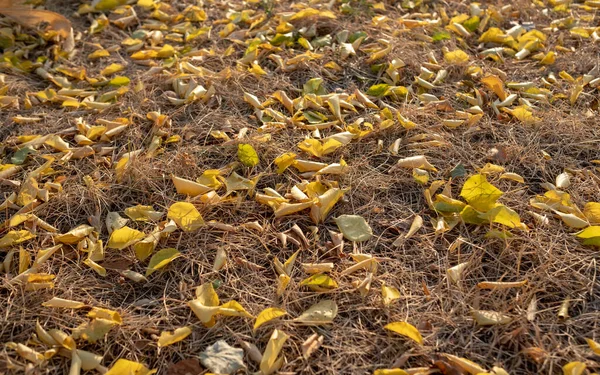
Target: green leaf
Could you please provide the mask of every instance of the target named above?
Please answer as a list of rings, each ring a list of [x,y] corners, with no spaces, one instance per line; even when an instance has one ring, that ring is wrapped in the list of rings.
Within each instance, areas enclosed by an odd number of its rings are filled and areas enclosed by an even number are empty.
[[[354,42],[360,38],[365,38],[368,36],[366,32],[362,31],[358,31],[349,35],[348,40],[349,43],[353,43]]]
[[[480,22],[480,18],[477,16],[473,16],[464,22],[463,25],[467,30],[471,32],[475,32],[479,26]]]
[[[173,248],[167,248],[159,251],[153,255],[149,263],[148,268],[146,272],[146,276],[150,275],[155,271],[164,267],[170,263],[175,259],[181,256],[181,253],[177,249]]]
[[[379,97],[384,96],[388,91],[390,87],[390,85],[383,83],[381,84],[377,84],[370,87],[366,93],[369,95]]]
[[[453,178],[461,177],[466,175],[466,171],[464,165],[461,163],[460,163],[454,167],[454,169],[450,172],[450,176]]]
[[[304,117],[309,123],[314,124],[322,123],[328,120],[328,118],[324,115],[318,112],[312,111],[304,111],[303,114]]]
[[[447,40],[451,39],[451,35],[448,31],[442,30],[435,32],[432,36],[433,41],[436,42]]]
[[[15,152],[11,159],[11,163],[18,165],[20,165],[24,163],[28,155],[32,153],[35,153],[36,150],[31,146],[27,146],[22,148]]]
[[[111,10],[117,7],[118,6],[123,5],[127,2],[124,0],[95,0],[92,2],[92,6],[97,10],[102,11],[106,11]]]
[[[327,92],[325,88],[324,88],[322,84],[324,79],[320,78],[313,78],[309,80],[303,85],[303,95],[310,94],[320,95],[324,95],[328,93]]]
[[[109,81],[109,83],[110,85],[119,87],[122,86],[126,86],[130,84],[130,80],[128,77],[122,76],[117,76],[113,78]]]
[[[290,33],[282,34],[276,34],[270,41],[271,45],[278,46],[284,43],[289,43],[294,41],[293,34],[291,31]]]
[[[360,242],[365,241],[369,239],[373,236],[372,229],[363,217],[356,215],[342,215],[334,219],[339,229],[348,240]]]
[[[239,159],[244,165],[248,167],[252,167],[256,166],[259,162],[259,158],[257,153],[251,144],[238,144],[238,150],[237,154]]]

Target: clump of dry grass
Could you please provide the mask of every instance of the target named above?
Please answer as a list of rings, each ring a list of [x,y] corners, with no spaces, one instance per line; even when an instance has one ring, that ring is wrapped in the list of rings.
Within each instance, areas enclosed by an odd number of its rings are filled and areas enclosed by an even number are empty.
[[[80,348],[102,354],[106,366],[119,358],[141,361],[165,375],[172,364],[194,357],[219,338],[233,344],[238,337],[264,349],[273,327],[263,327],[254,333],[250,319],[222,318],[211,330],[203,327],[185,303],[194,297],[194,287],[206,282],[221,283],[217,291],[222,301],[236,299],[254,316],[266,307],[279,306],[295,317],[324,297],[299,286],[301,271],[295,270],[292,284],[282,297],[277,297],[273,258],[284,260],[297,250],[294,246],[282,247],[276,236],[296,224],[308,235],[309,246],[301,251],[301,262],[334,262],[337,266],[331,275],[341,286],[327,295],[339,305],[339,315],[331,326],[308,327],[286,322],[277,323],[291,337],[284,349],[286,360],[281,373],[324,374],[365,374],[379,368],[431,366],[440,352],[463,356],[488,368],[500,365],[512,374],[557,373],[566,362],[579,360],[596,370],[600,367],[585,345],[584,337],[599,337],[598,249],[582,246],[556,218],[546,227],[534,226],[528,200],[543,191],[539,183],[551,181],[566,168],[592,170],[590,160],[598,157],[599,128],[589,108],[592,96],[584,96],[578,106],[556,104],[535,112],[542,120],[532,127],[486,113],[475,129],[446,130],[439,124],[446,114],[420,105],[412,98],[403,103],[389,102],[418,124],[420,133],[440,135],[449,146],[427,150],[428,159],[440,170],[435,177],[445,178],[455,166],[462,163],[470,174],[490,160],[525,178],[526,186],[500,180],[495,184],[506,193],[500,201],[518,212],[531,229],[508,239],[485,238],[486,228],[460,224],[448,233],[435,235],[428,221],[437,215],[428,209],[420,187],[408,171],[390,171],[398,158],[415,154],[402,143],[398,156],[376,151],[378,139],[386,146],[410,134],[400,126],[374,133],[324,158],[328,163],[344,158],[351,171],[339,178],[339,186],[351,188],[329,217],[350,213],[364,216],[376,235],[364,244],[346,244],[345,252],[363,252],[382,258],[371,292],[364,298],[350,284],[361,276],[338,274],[353,262],[329,251],[327,230],[338,230],[331,219],[316,227],[304,213],[275,219],[270,209],[239,193],[224,203],[201,205],[203,218],[233,225],[258,220],[266,229],[261,233],[243,229],[231,233],[207,228],[193,233],[177,232],[159,244],[159,248],[176,247],[184,254],[163,272],[155,272],[148,283],[134,284],[115,271],[129,269],[144,273],[145,267],[130,250],[108,250],[103,264],[109,272],[104,278],[81,264],[82,254],[68,247],[45,263],[42,271],[57,275],[55,289],[30,292],[5,283],[0,291],[0,342],[26,342],[33,337],[35,322],[68,332],[88,319],[78,312],[42,308],[41,303],[55,296],[120,311],[125,322],[96,344],[82,342]],[[231,66],[232,78],[217,85],[217,97],[205,105],[193,104],[177,108],[170,105],[161,94],[170,88],[161,81],[162,77],[144,76],[145,67],[130,64],[126,74],[145,83],[144,91],[125,96],[119,105],[97,115],[47,107],[44,122],[16,126],[9,118],[41,112],[39,108],[28,111],[2,110],[0,137],[7,141],[17,135],[53,133],[74,125],[75,118],[85,114],[87,120],[131,116],[134,124],[114,142],[116,156],[149,144],[151,124],[143,118],[146,112],[159,110],[172,118],[171,133],[181,135],[184,141],[167,147],[155,158],[135,161],[122,182],[115,183],[110,161],[98,157],[56,165],[57,173],[68,177],[63,189],[36,214],[65,232],[95,216],[143,203],[164,211],[182,196],[177,196],[169,175],[193,178],[208,169],[222,168],[236,161],[236,143],[223,145],[209,135],[213,129],[234,134],[247,127],[253,132],[259,125],[242,95],[247,91],[263,99],[279,88],[295,98],[306,80],[323,75],[328,90],[365,90],[378,79],[361,57],[340,65],[345,68],[334,80],[325,78],[321,62],[310,62],[293,72],[276,71],[276,64],[265,60],[265,67],[273,73],[259,79],[235,69],[241,51],[229,57],[209,57],[204,66],[215,71]],[[285,128],[271,142],[254,144],[262,160],[254,169],[238,168],[238,173],[250,177],[263,172],[256,189],[274,187],[283,192],[302,180],[293,170],[278,176],[272,160],[283,152],[294,151],[308,132]],[[393,54],[407,63],[401,83],[408,85],[431,49],[441,59],[440,48],[401,34],[392,38]],[[365,10],[342,20],[328,20],[318,25],[319,35],[347,29],[367,31],[371,38],[390,38],[389,32],[371,26],[367,3],[357,2],[356,8]],[[597,62],[597,46],[586,43],[585,47],[559,57],[552,71],[566,70],[575,76],[588,72]],[[575,175],[569,193],[577,205],[600,200],[598,173]],[[420,329],[427,343],[418,347],[383,330],[385,323],[406,319]],[[502,311],[516,317],[511,324],[491,327],[477,327],[470,315],[470,309]],[[529,62],[508,62],[501,67],[513,81],[538,79],[548,74]],[[158,350],[155,341],[159,332],[188,324],[194,331],[184,342]],[[464,78],[457,69],[434,94],[446,98],[455,109],[466,108],[454,96]],[[9,86],[17,93],[45,88],[35,78],[7,75]],[[478,281],[529,281],[524,288],[489,292],[476,287]],[[324,336],[324,345],[307,360],[302,358],[301,343],[314,332]],[[394,247],[393,242],[408,230],[415,213],[424,217],[426,228]],[[384,282],[402,292],[399,302],[383,307],[378,289]],[[445,270],[461,262],[470,263],[459,286],[448,282]],[[211,271],[218,248],[226,248],[230,265],[220,272]],[[49,373],[68,373],[69,362],[51,360],[43,370]],[[102,34],[84,37],[84,44],[100,42],[106,47],[119,43]],[[36,244],[24,245],[30,252],[53,244],[51,236],[41,236]],[[81,181],[86,174],[107,186],[91,191]],[[217,37],[201,46],[221,52],[228,46]],[[0,348],[0,371],[9,372],[9,351]],[[523,9],[524,20],[547,24],[540,14]],[[570,300],[569,318],[561,321],[556,313],[565,300]],[[506,150],[506,158],[489,159],[489,151],[496,146]],[[537,316],[532,322],[525,317],[532,300],[537,301]],[[225,6],[207,10],[211,19],[224,18]],[[457,197],[466,176],[452,180],[452,193]],[[290,11],[291,2],[275,2],[273,12]],[[390,2],[388,17],[398,17],[406,13]],[[546,355],[538,358],[526,354],[529,348],[541,348]],[[465,3],[449,2],[446,9],[465,11]],[[488,60],[477,60],[485,72],[498,65]],[[447,250],[458,238],[464,243],[455,251]],[[85,65],[84,52],[71,64]],[[12,213],[0,211],[0,222],[8,219]],[[247,5],[231,1],[230,7],[242,9]],[[542,149],[552,155],[551,161],[541,157]],[[37,167],[44,161],[35,156],[31,163]],[[247,360],[250,371],[257,370],[257,364]],[[451,40],[440,45],[456,47]],[[2,185],[3,193],[15,190]],[[143,231],[144,225],[130,224]]]

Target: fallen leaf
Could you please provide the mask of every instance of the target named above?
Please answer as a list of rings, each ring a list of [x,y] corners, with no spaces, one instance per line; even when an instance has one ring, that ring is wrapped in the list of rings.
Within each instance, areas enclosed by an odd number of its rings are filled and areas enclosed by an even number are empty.
[[[4,248],[14,246],[34,238],[37,236],[27,230],[19,230],[17,231],[10,231],[4,236],[0,240],[0,248]]]
[[[318,273],[307,278],[301,281],[300,286],[307,286],[313,290],[319,292],[325,292],[337,288],[338,286],[337,282],[330,277],[326,274],[322,273]]]
[[[396,300],[400,298],[400,293],[396,288],[382,284],[381,290],[383,302],[385,306],[389,305]]]
[[[588,338],[586,338],[586,341],[591,350],[597,355],[600,355],[600,344],[593,340]]]
[[[345,238],[351,241],[355,241],[359,242],[366,241],[373,236],[372,230],[371,228],[363,217],[356,215],[342,215],[334,219],[339,229],[343,234]]]
[[[213,188],[200,184],[200,183],[178,177],[172,175],[171,177],[177,191],[177,193],[194,197],[207,193],[213,190]]]
[[[315,304],[301,314],[301,315],[292,321],[308,325],[319,325],[332,323],[337,314],[338,308],[336,303],[332,300],[325,300]]]
[[[565,365],[562,367],[563,373],[563,375],[582,375],[586,369],[586,364],[582,362],[578,362],[574,361],[576,362],[570,362]]]
[[[386,325],[384,328],[391,331],[396,333],[407,337],[413,340],[419,344],[423,344],[423,339],[420,333],[417,328],[406,322],[394,322]]]
[[[86,304],[81,302],[70,300],[55,297],[41,304],[45,307],[56,308],[65,308],[78,309],[86,306]]]
[[[277,308],[268,308],[260,312],[256,319],[253,329],[255,331],[261,326],[266,323],[272,320],[280,317],[287,314],[285,310]]]
[[[218,374],[232,374],[246,367],[243,361],[244,353],[242,349],[232,347],[225,340],[220,340],[207,347],[204,351],[200,353],[200,360],[202,364],[212,372]]]
[[[172,220],[182,229],[187,232],[196,230],[205,225],[202,217],[198,211],[193,204],[185,202],[178,202],[170,205],[168,212],[167,217]]]
[[[397,165],[398,167],[409,168],[411,169],[416,168],[420,169],[434,171],[434,172],[438,170],[434,166],[430,164],[426,157],[423,155],[418,155],[416,156],[409,157],[402,159],[398,160]]]
[[[256,166],[259,162],[259,158],[257,153],[251,144],[239,144],[238,147],[238,153],[237,151],[238,158],[244,165],[248,167],[252,167]]]
[[[500,190],[488,182],[486,176],[482,174],[470,176],[464,184],[460,194],[470,205],[481,212],[485,212],[493,208],[496,202],[503,194]]]
[[[59,242],[66,244],[75,244],[82,240],[82,239],[90,234],[95,230],[94,227],[87,225],[83,224],[66,233],[55,236],[54,239]]]
[[[276,330],[273,331],[262,357],[262,361],[260,363],[260,370],[263,375],[269,375],[274,373],[282,366],[283,362],[283,356],[279,356],[284,344],[289,337],[289,336],[282,331]]]
[[[145,237],[144,233],[126,226],[121,228],[113,231],[106,246],[109,248],[120,250],[124,249],[134,244]]]
[[[150,260],[145,276],[148,277],[157,270],[162,268],[181,256],[181,253],[177,249],[173,248],[166,248],[161,250],[154,254]]]
[[[149,375],[153,374],[157,372],[157,370],[150,370],[144,365],[140,363],[123,359],[118,359],[116,363],[104,374],[107,375]]]
[[[509,324],[513,319],[509,316],[498,312],[492,311],[476,310],[472,310],[471,314],[479,326],[487,326],[503,324]]]
[[[137,205],[137,206],[126,208],[124,212],[131,220],[144,222],[149,221],[158,221],[163,217],[164,213],[162,212],[154,211],[153,207],[151,206]]]
[[[166,331],[161,332],[160,336],[157,343],[158,347],[165,347],[183,340],[193,332],[189,327],[182,327],[176,329],[172,332]]]

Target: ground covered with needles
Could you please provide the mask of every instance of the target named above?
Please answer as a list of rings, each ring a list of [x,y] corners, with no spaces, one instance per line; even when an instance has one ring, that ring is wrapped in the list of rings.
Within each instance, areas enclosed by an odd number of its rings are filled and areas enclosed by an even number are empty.
[[[7,0],[0,6],[0,263],[0,373],[203,374],[207,373],[316,374],[590,374],[600,371],[600,299],[598,268],[600,237],[600,170],[598,1],[526,0],[510,2],[341,0],[297,2],[270,0],[226,1],[96,0],[92,3],[47,0],[33,11]]]

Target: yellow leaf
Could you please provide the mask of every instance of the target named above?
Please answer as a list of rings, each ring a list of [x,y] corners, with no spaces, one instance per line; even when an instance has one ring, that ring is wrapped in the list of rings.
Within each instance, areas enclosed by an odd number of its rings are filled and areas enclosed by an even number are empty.
[[[258,180],[258,177],[254,178],[250,180],[239,175],[235,172],[231,173],[225,180],[226,188],[228,192],[232,191],[243,190],[253,190]]]
[[[261,66],[254,62],[252,62],[250,68],[248,68],[248,71],[258,77],[263,76],[268,74]]]
[[[501,110],[509,113],[523,123],[527,125],[533,124],[541,120],[537,117],[533,116],[533,113],[528,109],[530,108],[524,105],[521,105],[512,109],[504,107]]]
[[[254,317],[246,311],[237,301],[232,300],[223,304],[219,307],[218,314],[229,316],[234,316],[252,318]]]
[[[118,64],[113,63],[101,70],[100,74],[104,76],[109,76],[116,73],[121,71],[125,69],[125,66]]]
[[[507,173],[504,173],[498,178],[502,179],[506,179],[514,181],[520,183],[525,183],[524,178],[521,176],[515,173],[509,172],[505,172]]]
[[[373,374],[374,375],[407,375],[409,374],[405,371],[401,369],[397,368],[393,369],[383,369],[375,370]]]
[[[106,276],[106,269],[95,262],[92,259],[88,258],[82,262],[87,265],[100,275],[102,276]]]
[[[555,61],[555,56],[556,56],[555,52],[551,51],[550,51],[540,60],[540,64],[543,65],[550,65],[554,63]]]
[[[104,319],[112,322],[115,324],[122,324],[122,318],[118,312],[113,310],[95,307],[87,313],[88,317],[95,319]]]
[[[511,323],[512,319],[510,316],[494,311],[473,310],[472,309],[471,314],[479,326],[485,326],[505,324]]]
[[[504,89],[504,83],[499,77],[492,75],[485,77],[481,79],[481,82],[494,92],[499,98],[502,102],[506,99],[507,95]]]
[[[597,355],[600,355],[600,344],[595,341],[591,339],[587,338],[586,341],[591,350]]]
[[[416,156],[409,157],[402,159],[398,160],[397,165],[398,167],[409,168],[417,168],[426,170],[437,171],[437,170],[434,166],[430,164],[426,157],[423,155],[418,155]]]
[[[165,331],[161,332],[160,336],[157,343],[158,347],[165,347],[183,340],[193,332],[189,327],[182,327],[176,329],[172,332]]]
[[[332,11],[326,10],[319,10],[312,8],[306,8],[299,11],[290,17],[288,21],[294,21],[310,17],[315,17],[324,18],[335,19],[336,15]]]
[[[343,197],[344,193],[343,189],[336,188],[332,188],[323,194],[317,197],[317,202],[311,209],[311,217],[314,223],[318,224],[324,222],[327,216],[336,203]]]
[[[524,281],[514,282],[481,282],[477,284],[477,287],[481,289],[485,289],[500,290],[524,286],[527,282],[527,280],[522,280]]]
[[[145,237],[144,233],[126,226],[123,227],[112,232],[106,247],[121,250],[137,242]]]
[[[447,358],[453,363],[457,365],[470,374],[475,375],[482,373],[487,373],[487,371],[483,368],[477,364],[467,359],[448,354],[442,354]]]
[[[325,292],[337,288],[338,286],[337,282],[327,275],[323,273],[319,273],[311,276],[301,281],[300,286],[307,286],[313,290],[319,292]]]
[[[239,144],[237,154],[239,159],[245,166],[250,167],[254,167],[259,163],[259,159],[258,155],[252,145],[248,144]]]
[[[104,375],[150,375],[156,373],[156,370],[149,370],[147,367],[140,363],[127,360],[123,359],[119,359]]]
[[[563,366],[562,371],[563,369],[563,375],[582,375],[586,369],[586,364],[582,362],[578,362],[574,361],[576,362],[570,362]]]
[[[196,290],[196,299],[188,302],[188,304],[194,313],[206,327],[211,327],[215,324],[214,315],[218,314],[219,306],[219,300],[218,296],[215,292],[212,283],[208,283],[200,285]]]
[[[510,228],[517,228],[525,230],[528,228],[522,223],[521,223],[519,215],[513,210],[503,205],[499,204],[479,217],[484,218],[492,222],[504,225]]]
[[[308,325],[319,325],[332,323],[334,319],[337,315],[338,309],[337,304],[332,300],[324,300],[313,305],[293,321]]]
[[[116,325],[118,324],[113,321],[101,318],[97,318],[89,322],[84,323],[74,329],[72,334],[75,339],[80,337],[92,343],[94,343],[101,339],[105,337],[108,332]]]
[[[126,208],[124,212],[129,218],[135,221],[139,221],[143,222],[150,221],[158,221],[163,217],[164,213],[155,211],[152,206],[137,205],[137,206]]]
[[[42,306],[46,307],[55,308],[65,308],[78,309],[86,306],[86,304],[81,302],[70,300],[54,297],[52,299],[42,303]]]
[[[589,224],[587,221],[574,214],[568,214],[557,211],[554,211],[555,214],[559,216],[564,223],[568,226],[574,228],[579,229],[587,227]]]
[[[17,231],[9,231],[4,237],[0,238],[0,248],[10,247],[19,244],[36,237],[37,236],[27,230],[21,230]]]
[[[18,343],[16,345],[16,352],[23,358],[35,364],[41,364],[45,359],[44,355],[25,345]]]
[[[289,152],[281,155],[277,157],[274,161],[274,162],[277,166],[278,167],[277,172],[279,174],[283,173],[287,168],[295,163],[297,154]]]
[[[312,200],[307,202],[297,203],[289,203],[283,202],[278,205],[275,210],[275,217],[280,217],[293,214],[311,207],[315,204]]]
[[[256,319],[253,329],[256,331],[259,327],[268,322],[274,319],[278,318],[287,314],[285,310],[277,308],[268,308],[259,313]]]
[[[447,63],[452,64],[463,64],[469,61],[470,58],[468,54],[467,54],[463,51],[459,49],[455,50],[444,53],[444,59]]]
[[[321,157],[331,153],[335,151],[344,144],[333,138],[329,138],[325,140],[321,141],[316,139],[309,139],[304,140],[297,145],[302,150],[307,152],[317,157]]]
[[[460,194],[471,206],[480,211],[485,212],[494,207],[496,202],[504,193],[488,182],[486,176],[482,174],[478,174],[470,177],[464,184]]]
[[[20,248],[19,251],[19,262],[18,273],[20,274],[26,271],[29,267],[31,263],[31,257],[27,251],[26,249]]]
[[[260,363],[260,370],[262,375],[268,375],[272,374],[278,370],[283,363],[283,357],[278,357],[281,351],[285,342],[289,337],[288,335],[283,332],[276,329],[273,332],[270,338]]]
[[[281,296],[289,284],[291,280],[289,276],[284,274],[280,274],[277,279],[277,286],[276,295]]]
[[[408,232],[407,233],[403,238],[407,239],[413,236],[423,225],[423,219],[420,215],[416,215],[413,220],[410,227]]]
[[[457,265],[448,269],[447,268],[447,273],[450,280],[454,283],[458,283],[462,278],[462,274],[464,270],[465,270],[469,263],[468,262],[464,262]]]
[[[396,288],[382,284],[381,291],[383,302],[385,306],[389,305],[394,301],[400,298],[400,294],[398,290]]]
[[[218,179],[217,177],[221,175],[221,171],[219,170],[205,170],[202,175],[196,179],[196,182],[203,185],[213,189],[217,189],[222,186],[222,184]]]
[[[155,271],[164,267],[170,263],[175,259],[181,256],[181,253],[177,249],[173,248],[166,248],[161,250],[154,254],[150,260],[147,271],[145,275],[146,277],[150,275]]]
[[[481,35],[478,41],[481,43],[508,43],[515,40],[510,36],[505,33],[500,29],[495,27],[491,27]]]
[[[176,188],[178,194],[182,194],[194,197],[200,195],[201,195],[213,190],[212,188],[208,187],[196,182],[178,177],[172,175],[171,177],[174,184]]]
[[[394,323],[387,324],[384,328],[391,331],[396,333],[407,337],[413,340],[419,344],[423,344],[423,339],[420,333],[417,328],[406,322],[392,322]]]
[[[587,245],[594,245],[600,247],[600,226],[590,226],[576,234],[578,238],[584,239],[583,243]]]
[[[172,220],[182,229],[187,232],[196,230],[204,225],[204,221],[202,217],[198,211],[193,204],[185,202],[178,202],[170,205],[168,212],[167,217]]]

